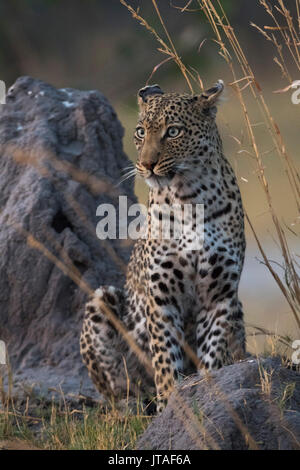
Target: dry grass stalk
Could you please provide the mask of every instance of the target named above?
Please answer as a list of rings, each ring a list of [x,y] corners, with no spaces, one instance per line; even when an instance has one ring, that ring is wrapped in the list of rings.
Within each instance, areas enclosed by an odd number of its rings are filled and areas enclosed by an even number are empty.
[[[257,175],[263,189],[276,233],[278,244],[281,250],[282,258],[286,273],[285,278],[281,279],[272,266],[253,226],[248,217],[247,218],[265,263],[289,305],[297,326],[300,332],[300,296],[299,275],[296,268],[297,264],[295,258],[291,255],[287,238],[287,231],[280,221],[273,204],[271,187],[265,173],[265,167],[259,145],[243,94],[244,88],[241,88],[239,83],[241,79],[237,80],[238,74],[242,73],[242,79],[246,80],[264,120],[265,125],[271,137],[278,155],[284,166],[286,181],[290,187],[294,198],[291,202],[299,212],[300,208],[300,183],[299,174],[294,161],[287,151],[283,136],[280,131],[279,127],[274,119],[264,98],[263,91],[257,80],[253,71],[239,42],[234,30],[227,17],[220,0],[213,1],[209,0],[197,0],[199,5],[206,16],[216,36],[220,49],[220,53],[227,63],[234,79],[232,85],[235,89],[242,109],[248,134],[257,164]],[[283,0],[278,0],[278,4],[275,8],[286,21],[287,27],[282,29],[268,1],[259,1],[272,18],[298,68],[300,64],[299,57],[299,38],[291,16]],[[281,46],[276,38],[257,27],[267,40],[272,41],[280,54],[282,68],[285,72],[286,78],[290,77],[284,58]],[[300,20],[298,15],[297,21],[299,25]]]

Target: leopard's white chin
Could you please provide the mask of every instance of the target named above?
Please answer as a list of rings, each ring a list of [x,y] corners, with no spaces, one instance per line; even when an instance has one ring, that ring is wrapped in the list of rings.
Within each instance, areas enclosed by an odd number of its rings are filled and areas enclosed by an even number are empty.
[[[150,177],[146,178],[145,179],[145,180],[149,187],[154,188],[163,188],[170,185],[172,180],[172,178],[163,176],[151,175]]]

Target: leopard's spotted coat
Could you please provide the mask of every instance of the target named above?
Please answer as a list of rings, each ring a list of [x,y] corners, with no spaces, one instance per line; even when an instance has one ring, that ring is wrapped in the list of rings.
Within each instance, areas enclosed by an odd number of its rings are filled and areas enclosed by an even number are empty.
[[[178,240],[153,239],[139,240],[135,245],[128,268],[126,284],[122,290],[109,286],[98,288],[87,304],[81,337],[81,353],[90,375],[98,390],[106,395],[120,396],[126,393],[127,377],[124,364],[126,360],[132,391],[136,392],[138,381],[144,391],[150,390],[154,379],[146,371],[121,335],[107,318],[101,305],[106,304],[122,323],[141,349],[152,358],[159,411],[163,408],[176,380],[192,370],[185,343],[195,352],[199,366],[210,370],[230,363],[235,359],[243,357],[245,350],[245,338],[242,305],[238,298],[238,287],[243,264],[245,247],[243,211],[239,189],[233,170],[223,153],[222,144],[215,121],[217,100],[223,89],[223,82],[219,81],[214,87],[198,96],[173,93],[164,94],[157,85],[141,89],[138,96],[140,114],[135,139],[138,151],[137,171],[150,185],[148,223],[153,204],[205,204],[205,239],[203,247],[199,250],[188,251],[184,249],[187,242],[184,236]]]

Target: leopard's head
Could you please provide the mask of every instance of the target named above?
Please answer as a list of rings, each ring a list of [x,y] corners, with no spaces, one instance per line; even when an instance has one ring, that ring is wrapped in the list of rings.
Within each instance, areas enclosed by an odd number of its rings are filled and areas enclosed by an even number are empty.
[[[215,121],[217,101],[225,86],[220,79],[213,87],[199,95],[193,95],[173,93],[164,93],[158,85],[144,87],[138,93],[138,102],[140,110],[139,119],[134,138],[138,153],[136,168],[139,175],[143,177],[151,187],[160,187],[172,184],[175,176],[191,171],[201,160],[213,153],[210,144],[219,145],[219,139]]]

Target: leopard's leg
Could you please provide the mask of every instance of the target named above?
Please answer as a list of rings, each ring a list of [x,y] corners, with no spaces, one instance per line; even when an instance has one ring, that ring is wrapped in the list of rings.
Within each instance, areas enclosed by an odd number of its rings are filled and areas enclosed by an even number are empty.
[[[164,301],[165,305],[161,305],[160,297],[149,297],[146,311],[147,315],[147,323],[150,339],[150,349],[152,357],[152,363],[155,375],[155,382],[157,397],[157,413],[160,413],[164,408],[167,402],[168,398],[174,387],[175,381],[179,380],[183,371],[184,361],[184,357],[182,345],[184,340],[184,332],[183,323],[179,309],[172,303],[168,303]]]
[[[245,359],[246,355],[246,338],[244,320],[243,307],[241,302],[237,299],[233,299],[230,303],[231,311],[230,320],[231,328],[228,340],[229,353],[231,357],[233,362],[236,361]]]
[[[138,359],[129,346],[122,333],[113,324],[108,318],[106,307],[125,328],[127,331],[126,318],[128,323],[129,316],[127,311],[127,306],[124,291],[111,286],[104,286],[97,289],[87,304],[86,307],[80,342],[80,349],[83,360],[87,367],[91,378],[98,391],[107,397],[113,396],[117,398],[125,397],[127,392],[129,379],[130,393],[138,393],[138,381],[146,388],[150,386],[149,379],[146,375],[143,366]],[[145,335],[143,335],[143,344],[145,347]],[[134,334],[135,330],[130,332],[133,336],[135,341]],[[139,329],[139,334],[143,333]]]
[[[216,369],[232,363],[237,360],[245,357],[245,333],[243,319],[243,313],[241,303],[235,299],[223,299],[211,305],[203,308],[197,317],[197,327],[196,331],[197,341],[197,355],[200,361],[202,367],[209,370]]]

